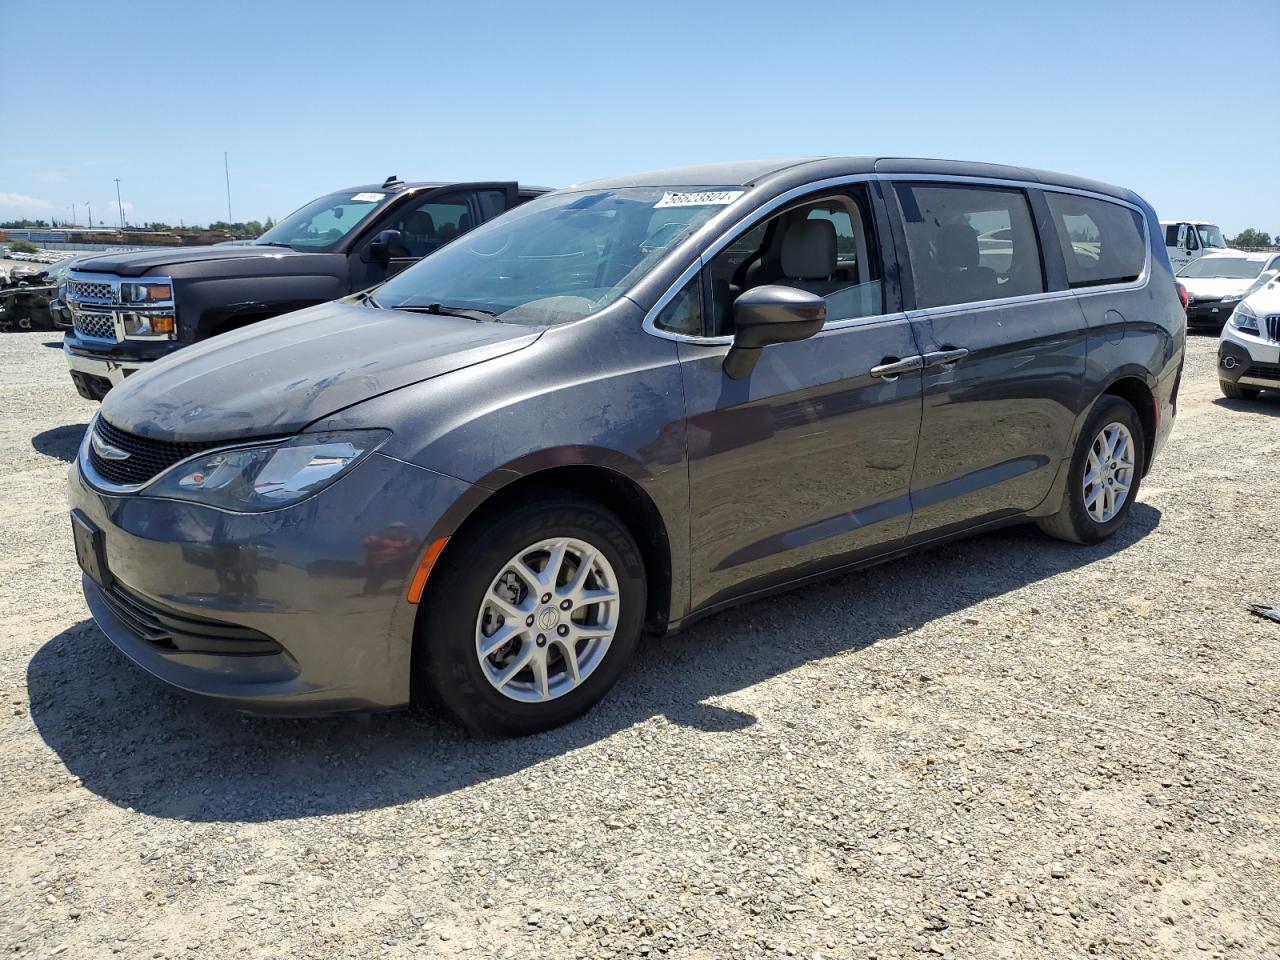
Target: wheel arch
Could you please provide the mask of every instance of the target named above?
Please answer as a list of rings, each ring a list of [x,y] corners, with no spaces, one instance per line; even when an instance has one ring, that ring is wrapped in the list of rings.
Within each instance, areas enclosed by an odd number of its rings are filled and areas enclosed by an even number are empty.
[[[1153,455],[1159,416],[1154,392],[1147,382],[1145,377],[1131,373],[1121,375],[1112,381],[1102,392],[1100,396],[1114,396],[1124,400],[1134,407],[1143,429],[1144,439],[1143,474],[1145,476],[1150,467]]]
[[[617,515],[637,542],[645,568],[647,587],[645,623],[647,633],[664,633],[670,618],[673,586],[671,541],[667,522],[653,499],[636,478],[621,470],[595,463],[575,462],[550,465],[527,472],[514,473],[508,468],[495,472],[487,481],[506,479],[496,489],[489,485],[472,487],[488,495],[466,504],[465,514],[453,521],[448,539],[436,562],[446,562],[455,542],[462,543],[470,529],[494,511],[539,491],[567,491],[594,501]],[[428,605],[424,600],[415,614],[415,634]]]

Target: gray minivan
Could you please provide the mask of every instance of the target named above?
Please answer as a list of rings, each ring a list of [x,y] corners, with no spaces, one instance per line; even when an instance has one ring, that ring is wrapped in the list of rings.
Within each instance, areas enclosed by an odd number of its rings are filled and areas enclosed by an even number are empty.
[[[590,708],[618,678],[643,634],[672,630],[734,602],[976,531],[1032,520],[1056,538],[1098,543],[1125,523],[1143,476],[1172,428],[1185,343],[1185,319],[1152,209],[1133,192],[1088,180],[1012,167],[926,160],[829,158],[708,165],[605,180],[545,195],[469,233],[372,291],[277,318],[182,351],[112,390],[87,432],[69,481],[73,527],[88,605],[101,629],[135,662],[173,685],[255,712],[311,713],[393,707],[428,693],[472,729],[515,735],[560,724]]]

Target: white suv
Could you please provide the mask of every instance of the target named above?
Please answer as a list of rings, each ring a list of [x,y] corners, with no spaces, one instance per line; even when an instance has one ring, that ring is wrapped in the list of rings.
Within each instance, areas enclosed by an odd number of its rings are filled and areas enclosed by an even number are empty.
[[[1182,283],[1188,294],[1187,319],[1189,327],[1210,327],[1215,331],[1221,328],[1236,306],[1255,291],[1260,289],[1280,273],[1280,251],[1264,252],[1231,251],[1210,254],[1194,261],[1177,272],[1177,280]]]
[[[1219,383],[1225,397],[1236,399],[1254,399],[1262,389],[1280,391],[1280,278],[1275,277],[1237,306],[1221,333],[1219,349]]]

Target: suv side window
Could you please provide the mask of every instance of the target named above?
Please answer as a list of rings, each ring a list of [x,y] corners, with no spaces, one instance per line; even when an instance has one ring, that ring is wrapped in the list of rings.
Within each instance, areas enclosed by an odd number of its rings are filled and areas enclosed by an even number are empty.
[[[1077,288],[1132,281],[1140,276],[1145,265],[1147,249],[1143,216],[1132,208],[1090,197],[1046,191],[1045,196],[1063,250],[1069,287]]]
[[[860,189],[803,201],[752,227],[713,258],[704,271],[712,335],[733,334],[732,304],[747,289],[767,284],[789,285],[824,297],[830,322],[884,313],[881,260],[865,190]]]
[[[434,196],[423,202],[409,205],[397,213],[388,227],[399,230],[405,247],[412,258],[424,257],[449,241],[471,229],[474,225],[469,199],[473,195],[468,190],[456,193]]]
[[[1027,196],[1022,190],[994,187],[923,184],[898,184],[896,190],[900,204],[918,309],[1007,298],[1042,293],[1045,289],[1040,248]]]

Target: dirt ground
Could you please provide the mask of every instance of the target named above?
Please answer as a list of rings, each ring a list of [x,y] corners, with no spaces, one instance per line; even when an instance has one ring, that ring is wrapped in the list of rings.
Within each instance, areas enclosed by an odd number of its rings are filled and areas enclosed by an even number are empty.
[[[1280,602],[1280,394],[1241,404],[1218,396],[1212,338],[1191,338],[1177,426],[1122,534],[1098,547],[1068,546],[1019,527],[741,607],[645,647],[607,702],[577,724],[511,743],[471,738],[429,712],[309,721],[251,720],[178,695],[134,669],[94,628],[80,596],[62,485],[93,406],[75,395],[51,334],[0,336],[0,799],[0,940],[8,957],[222,958],[483,957],[875,958],[1280,957],[1280,625],[1249,615],[1249,602]]]

